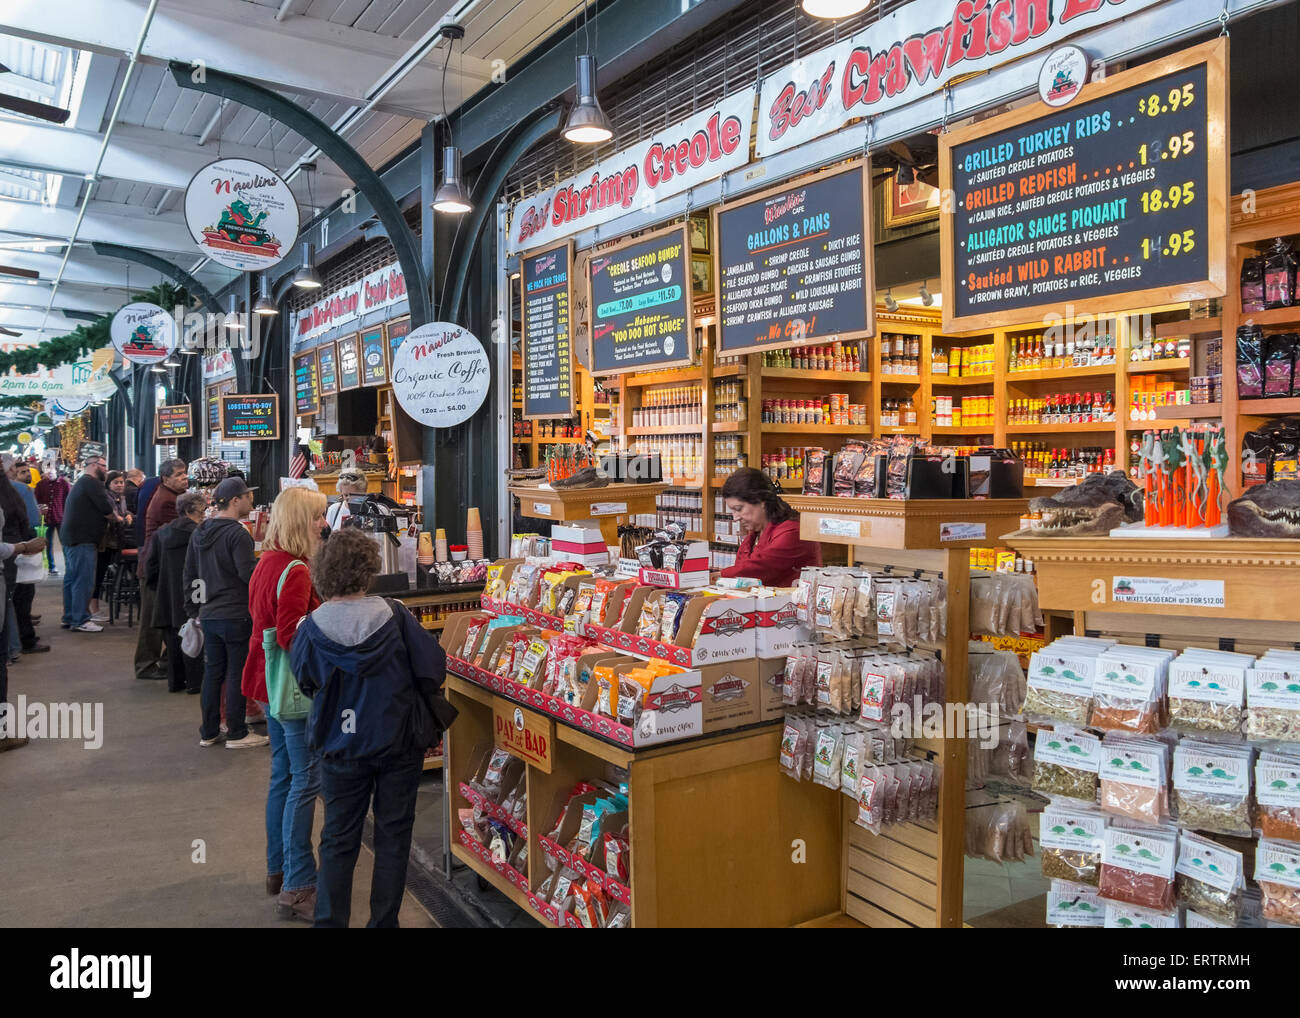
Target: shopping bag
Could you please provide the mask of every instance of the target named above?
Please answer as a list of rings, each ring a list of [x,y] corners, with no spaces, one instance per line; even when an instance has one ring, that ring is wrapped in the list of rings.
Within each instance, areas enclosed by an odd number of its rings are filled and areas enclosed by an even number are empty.
[[[311,702],[300,690],[292,671],[288,654],[278,645],[276,627],[266,627],[262,633],[262,643],[265,660],[265,674],[268,697],[267,708],[273,717],[280,721],[305,719],[309,713]],[[306,564],[296,558],[283,570],[277,586],[277,602],[289,571],[295,566]]]
[[[200,623],[195,619],[189,619],[180,627],[179,632],[182,652],[187,656],[193,658],[202,657],[204,645],[204,635]]]
[[[41,582],[47,575],[44,552],[16,556],[17,570],[15,584],[24,584]]]

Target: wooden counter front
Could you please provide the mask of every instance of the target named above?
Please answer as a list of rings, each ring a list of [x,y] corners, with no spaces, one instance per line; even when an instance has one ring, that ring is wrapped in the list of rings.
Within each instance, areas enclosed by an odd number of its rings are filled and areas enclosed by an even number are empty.
[[[934,499],[910,500],[853,498],[790,495],[785,500],[800,513],[801,539],[825,543],[891,549],[941,549],[987,546],[995,541],[998,535],[1018,528],[1028,505],[1027,499]]]

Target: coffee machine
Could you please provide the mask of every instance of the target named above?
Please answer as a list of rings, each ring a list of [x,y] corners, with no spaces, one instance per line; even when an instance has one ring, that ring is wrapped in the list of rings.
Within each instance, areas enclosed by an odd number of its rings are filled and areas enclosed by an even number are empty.
[[[410,580],[408,574],[400,568],[398,553],[400,546],[398,533],[405,528],[384,497],[370,494],[348,496],[347,501],[348,509],[351,515],[345,518],[343,525],[353,527],[371,535],[379,551],[381,566],[371,591],[376,594],[403,592],[410,588]]]

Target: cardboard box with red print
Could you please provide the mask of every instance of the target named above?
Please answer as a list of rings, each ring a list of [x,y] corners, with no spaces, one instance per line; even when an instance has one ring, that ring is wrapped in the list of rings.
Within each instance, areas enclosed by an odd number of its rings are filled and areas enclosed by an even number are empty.
[[[643,584],[678,590],[697,588],[705,586],[710,582],[709,563],[709,546],[707,542],[699,541],[690,541],[687,546],[687,550],[678,569],[640,567],[638,577]]]
[[[758,662],[752,659],[712,665],[700,669],[703,734],[711,734],[753,724],[759,720],[760,695]]]
[[[662,624],[656,636],[650,636],[641,619],[661,618],[666,605],[675,607],[676,595],[653,587],[638,587],[629,596],[618,627],[586,627],[587,635],[606,643],[615,649],[640,656],[659,658],[681,667],[698,667],[721,661],[742,660],[755,657],[753,598],[749,596],[714,596],[699,594],[692,596],[681,609],[675,640],[662,640]]]
[[[783,700],[783,684],[787,657],[765,657],[757,660],[759,696],[759,721],[768,721],[782,718],[788,709]]]
[[[786,654],[794,643],[806,641],[810,638],[810,630],[807,624],[798,619],[793,601],[793,590],[789,588],[778,588],[764,587],[747,591],[754,599],[754,612],[756,651],[759,657],[773,657]]]

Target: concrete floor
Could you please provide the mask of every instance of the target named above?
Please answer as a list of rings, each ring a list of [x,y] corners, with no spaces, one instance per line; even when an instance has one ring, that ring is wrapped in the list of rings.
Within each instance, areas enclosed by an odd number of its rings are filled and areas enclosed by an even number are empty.
[[[273,900],[265,896],[265,794],[269,771],[269,751],[198,747],[199,698],[166,692],[166,683],[135,681],[132,663],[138,630],[120,622],[97,635],[60,630],[62,594],[59,576],[38,586],[34,613],[44,617],[37,631],[52,651],[27,657],[10,668],[10,699],[24,694],[29,702],[103,703],[103,746],[90,750],[78,742],[34,738],[26,747],[0,754],[0,927],[261,927],[306,928],[306,924],[276,920]],[[366,923],[372,855],[363,849],[355,874],[352,926]],[[408,891],[399,921],[406,927],[435,926],[433,919]],[[318,838],[323,811],[318,801],[315,831]],[[205,860],[196,862],[196,842],[202,842]]]

